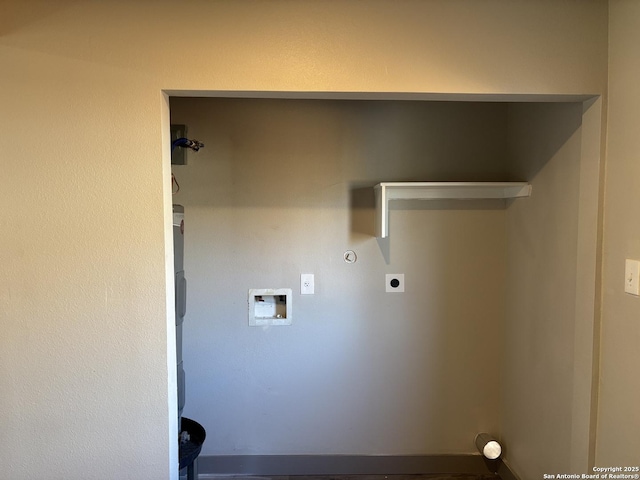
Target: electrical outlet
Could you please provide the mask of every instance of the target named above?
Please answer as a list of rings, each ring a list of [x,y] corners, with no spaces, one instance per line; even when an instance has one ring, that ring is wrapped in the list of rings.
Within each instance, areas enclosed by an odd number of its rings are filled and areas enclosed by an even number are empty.
[[[640,294],[640,261],[628,259],[626,259],[625,264],[625,292],[632,295],[639,296]]]
[[[404,274],[385,274],[386,288],[386,292],[394,292],[399,293],[404,292]]]
[[[314,294],[314,286],[315,288],[314,279],[314,274],[301,274],[301,295],[309,295]]]

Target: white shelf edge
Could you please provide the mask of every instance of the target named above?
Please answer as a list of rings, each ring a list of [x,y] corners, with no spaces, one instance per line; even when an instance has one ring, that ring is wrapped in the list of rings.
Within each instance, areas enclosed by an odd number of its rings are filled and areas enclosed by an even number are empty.
[[[376,206],[376,236],[380,238],[388,238],[389,201],[400,199],[431,200],[442,200],[447,199],[462,200],[485,199],[505,199],[531,196],[532,186],[526,182],[383,182],[374,187]]]

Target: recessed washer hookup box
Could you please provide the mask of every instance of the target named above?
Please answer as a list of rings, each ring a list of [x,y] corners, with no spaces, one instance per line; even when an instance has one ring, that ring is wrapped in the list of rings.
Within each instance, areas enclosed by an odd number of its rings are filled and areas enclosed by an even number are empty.
[[[292,290],[288,288],[280,288],[278,289],[250,289],[248,297],[248,316],[249,326],[267,326],[271,325],[275,326],[292,325]]]

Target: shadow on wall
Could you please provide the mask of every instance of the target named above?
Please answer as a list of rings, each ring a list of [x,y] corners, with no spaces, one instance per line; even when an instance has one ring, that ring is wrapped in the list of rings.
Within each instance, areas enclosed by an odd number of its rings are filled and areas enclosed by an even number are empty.
[[[213,196],[208,189],[197,193],[199,203],[224,206],[262,208],[296,206],[300,208],[348,208],[350,202],[357,210],[370,208],[373,193],[348,191],[369,188],[382,181],[492,181],[505,177],[506,145],[506,105],[497,103],[356,100],[311,100],[200,98],[171,98],[172,123],[183,123],[184,113],[189,115],[189,132],[207,145],[207,151],[200,152],[193,165],[216,186]],[[354,232],[371,233],[370,228],[354,218],[358,225]],[[192,169],[181,169],[179,175],[190,175]]]
[[[568,109],[566,103],[515,103],[508,106],[507,138],[508,144],[509,179],[515,181],[521,180],[531,182],[544,167],[580,128],[582,123],[583,103],[575,103]],[[530,129],[531,125],[535,125],[535,134],[523,134],[525,129]],[[540,122],[541,118],[550,117],[558,120],[554,122]],[[514,149],[513,142],[514,138],[518,139],[518,146]],[[517,116],[518,122],[510,121]]]
[[[61,0],[54,2],[28,2],[14,3],[7,13],[5,10],[0,17],[0,37],[4,36],[56,14],[61,11],[83,3],[89,3],[85,0]]]
[[[514,103],[507,106],[506,138],[508,151],[505,163],[505,170],[500,177],[491,179],[495,181],[532,181],[543,168],[581,127],[583,103],[575,103],[571,109],[564,103]],[[363,236],[368,237],[375,236],[375,197],[373,187],[375,183],[360,183],[349,184],[350,237],[354,241]],[[390,206],[391,210],[476,210],[488,210],[504,208],[504,202],[500,200],[469,201],[462,204],[454,200],[430,201],[418,201],[404,200],[393,202]],[[407,179],[385,178],[384,181],[482,181],[488,179],[468,174],[462,178],[453,178],[449,175],[442,175],[435,172],[427,178]],[[388,265],[390,262],[390,239],[378,239],[378,244]],[[539,129],[540,117],[550,115],[558,119],[558,123],[548,124],[543,130]],[[534,123],[538,129],[536,135],[523,135],[521,130]],[[512,148],[513,136],[518,137],[518,148]],[[513,127],[510,120],[518,116],[518,127]],[[507,206],[516,200],[507,200]],[[525,142],[523,149],[522,138]]]
[[[375,197],[373,185],[363,186],[351,185],[349,189],[350,195],[350,229],[352,238],[358,235],[375,236]]]
[[[350,188],[350,240],[354,242],[363,237],[367,238],[376,236],[375,225],[375,196],[373,186]],[[463,210],[470,211],[474,210],[483,211],[504,209],[505,205],[504,201],[499,199],[484,199],[471,201],[447,200],[394,200],[389,207],[391,211],[410,210],[431,210],[450,211]],[[384,238],[377,238],[378,245],[387,265],[391,263],[390,253],[391,249],[391,236]]]

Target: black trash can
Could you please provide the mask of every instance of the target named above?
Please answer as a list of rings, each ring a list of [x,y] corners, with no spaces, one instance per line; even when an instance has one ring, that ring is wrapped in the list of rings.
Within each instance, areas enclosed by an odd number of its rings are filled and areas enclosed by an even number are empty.
[[[198,423],[186,417],[182,417],[181,422],[181,427],[179,449],[179,470],[187,468],[187,480],[197,480],[198,475],[197,462],[197,458],[199,455],[206,437],[205,429]]]

